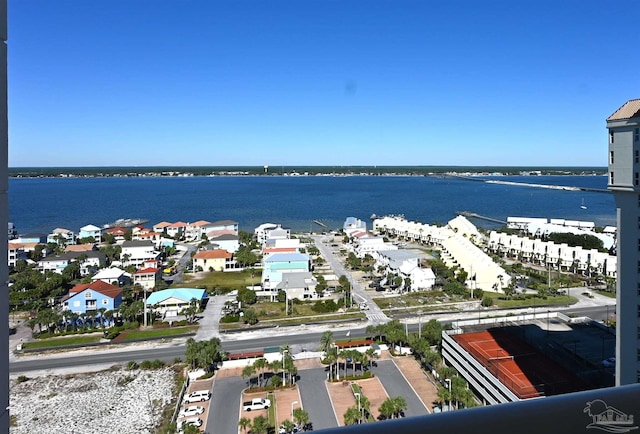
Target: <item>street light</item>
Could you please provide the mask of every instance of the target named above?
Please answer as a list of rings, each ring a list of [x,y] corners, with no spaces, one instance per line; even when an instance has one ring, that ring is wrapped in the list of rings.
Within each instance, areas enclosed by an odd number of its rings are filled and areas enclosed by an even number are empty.
[[[448,411],[451,411],[451,379],[446,378],[444,381],[447,383],[447,387],[449,392],[449,400]]]
[[[419,312],[418,310],[419,325],[418,334],[419,339],[421,339],[421,321],[422,313],[424,313],[420,310]]]
[[[360,424],[361,422],[362,417],[361,404],[361,394],[357,392],[354,392],[354,396],[357,397],[358,404],[359,422]]]
[[[293,401],[291,404],[291,419],[293,422],[294,418],[294,414],[293,416],[294,409],[294,405],[299,403],[297,402],[299,401]]]

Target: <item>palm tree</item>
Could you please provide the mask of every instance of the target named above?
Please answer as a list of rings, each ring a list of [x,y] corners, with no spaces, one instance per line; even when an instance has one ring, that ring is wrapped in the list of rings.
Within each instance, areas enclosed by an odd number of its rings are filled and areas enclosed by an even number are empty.
[[[250,419],[246,417],[243,417],[239,420],[238,425],[243,431],[246,434],[249,427],[250,428],[251,426],[251,421]]]
[[[391,398],[393,403],[394,413],[395,417],[399,417],[408,407],[407,403],[405,398],[401,396],[399,396]]]
[[[337,354],[335,358],[333,352],[337,353],[334,346],[334,339],[333,332],[328,330],[323,332],[320,339],[320,351],[325,352],[325,358],[329,362],[330,366],[329,372],[332,377],[333,365],[337,361]]]
[[[253,423],[251,429],[252,434],[265,434],[268,432],[269,426],[267,418],[265,416],[259,415],[261,416],[258,416],[253,419]]]
[[[263,357],[256,359],[253,364],[253,366],[258,373],[258,385],[261,386],[262,384],[262,377],[263,371],[266,367],[267,369],[268,364],[267,360]]]
[[[253,365],[245,365],[243,369],[241,375],[243,379],[245,378],[249,378],[249,387],[252,388],[253,382],[252,383],[251,378],[255,373],[256,371]]]
[[[352,406],[354,407],[349,407],[343,416],[345,425],[353,425],[359,423],[360,417],[360,412],[356,406]]]
[[[295,428],[295,423],[292,421],[288,419],[285,419],[281,424],[281,426],[287,434],[293,432]]]
[[[310,420],[308,412],[302,408],[295,408],[293,412],[293,416],[294,422],[296,422],[297,423],[299,427],[303,427],[303,428],[308,424]]]

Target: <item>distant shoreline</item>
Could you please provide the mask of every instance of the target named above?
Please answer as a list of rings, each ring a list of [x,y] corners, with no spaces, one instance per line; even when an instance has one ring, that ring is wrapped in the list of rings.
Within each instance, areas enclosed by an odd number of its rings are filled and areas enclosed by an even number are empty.
[[[9,178],[87,178],[106,177],[131,178],[144,177],[191,177],[198,176],[205,177],[228,176],[283,176],[288,177],[311,176],[462,176],[468,177],[479,176],[546,176],[550,175],[557,176],[601,176],[607,173],[607,167],[529,167],[445,166],[284,166],[268,167],[250,166],[227,167],[207,166],[195,166],[157,167],[55,167],[47,168],[37,167],[9,168]]]

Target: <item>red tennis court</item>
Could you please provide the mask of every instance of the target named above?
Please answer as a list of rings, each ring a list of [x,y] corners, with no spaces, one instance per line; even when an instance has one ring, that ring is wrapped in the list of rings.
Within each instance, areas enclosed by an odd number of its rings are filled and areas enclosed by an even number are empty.
[[[490,329],[486,331],[453,335],[454,340],[460,345],[517,396],[522,399],[566,393],[586,389],[586,385],[572,373],[560,366],[528,344],[507,331],[499,329]]]

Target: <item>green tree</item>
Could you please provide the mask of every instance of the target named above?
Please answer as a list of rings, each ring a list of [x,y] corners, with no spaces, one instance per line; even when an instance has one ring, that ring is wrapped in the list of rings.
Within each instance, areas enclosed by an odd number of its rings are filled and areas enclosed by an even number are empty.
[[[257,301],[257,297],[256,292],[252,290],[244,287],[238,290],[237,300],[242,303],[243,306],[248,305],[255,304]]]
[[[443,327],[440,322],[434,319],[432,319],[422,325],[421,330],[421,336],[431,345],[436,345],[439,347],[441,344]]]
[[[254,434],[267,434],[269,428],[269,424],[267,419],[265,416],[259,415],[253,419],[253,421],[251,429],[251,433]]]
[[[360,420],[361,414],[357,407],[358,406],[352,406],[347,409],[343,416],[344,420],[344,423],[346,426],[358,424]]]
[[[243,379],[248,378],[249,387],[252,388],[253,386],[253,381],[251,381],[251,377],[255,374],[256,370],[254,366],[252,365],[245,365],[243,369],[241,375]]]
[[[242,430],[245,434],[247,433],[247,431],[251,426],[251,421],[250,419],[246,417],[241,417],[238,423],[238,425]]]

